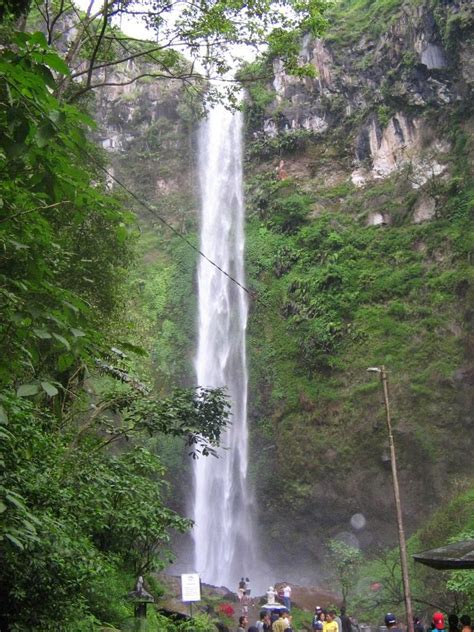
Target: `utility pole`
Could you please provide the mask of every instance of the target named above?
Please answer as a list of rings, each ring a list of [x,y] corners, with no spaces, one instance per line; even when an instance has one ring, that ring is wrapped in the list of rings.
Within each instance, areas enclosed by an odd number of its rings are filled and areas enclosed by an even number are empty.
[[[383,389],[384,401],[386,416],[387,431],[389,440],[391,466],[397,519],[400,557],[404,598],[408,632],[414,632],[413,614],[412,611],[408,569],[408,560],[405,535],[403,524],[400,493],[398,479],[397,465],[395,448],[392,430],[389,397],[387,372],[384,366],[379,367],[371,367],[367,371],[379,373]]]

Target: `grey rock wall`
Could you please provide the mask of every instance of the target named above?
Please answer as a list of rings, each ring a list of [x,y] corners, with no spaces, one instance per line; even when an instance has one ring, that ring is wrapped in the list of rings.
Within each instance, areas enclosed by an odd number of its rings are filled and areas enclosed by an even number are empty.
[[[440,108],[471,101],[474,75],[474,50],[467,17],[472,10],[471,2],[458,0],[439,7],[437,16],[433,5],[401,3],[398,13],[381,36],[376,37],[366,32],[354,41],[335,34],[330,29],[325,39],[315,39],[308,36],[302,42],[301,61],[313,65],[317,78],[298,78],[287,75],[280,59],[274,60],[273,65],[275,99],[265,113],[261,134],[271,137],[305,130],[317,136],[329,133],[345,125],[351,127],[351,153],[353,164],[353,182],[360,187],[371,179],[383,178],[410,162],[415,163],[422,150],[429,154],[422,115],[429,108]],[[437,139],[430,153],[444,152],[449,148],[446,139]],[[463,23],[464,34],[447,36],[459,19]],[[435,162],[427,167],[432,172],[442,172],[439,163]]]

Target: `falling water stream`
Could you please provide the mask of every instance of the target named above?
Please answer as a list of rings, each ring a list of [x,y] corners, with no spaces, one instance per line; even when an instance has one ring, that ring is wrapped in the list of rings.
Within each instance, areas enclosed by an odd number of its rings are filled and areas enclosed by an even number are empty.
[[[199,337],[195,363],[198,385],[213,387],[225,386],[231,401],[232,423],[223,436],[218,460],[213,457],[201,458],[195,463],[194,478],[194,533],[195,568],[205,582],[234,589],[241,576],[255,576],[256,545],[253,527],[254,510],[252,495],[248,481],[247,379],[246,352],[247,297],[245,291],[201,257],[198,272],[199,309]],[[242,118],[240,112],[232,113],[217,105],[209,114],[200,131],[199,144],[199,175],[201,194],[201,250],[214,262],[238,281],[244,284],[244,205],[242,181]]]

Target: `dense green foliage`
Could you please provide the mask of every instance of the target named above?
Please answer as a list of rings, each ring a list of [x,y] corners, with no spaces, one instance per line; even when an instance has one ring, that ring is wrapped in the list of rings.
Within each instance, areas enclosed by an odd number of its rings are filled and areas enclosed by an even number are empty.
[[[18,18],[26,14],[28,10],[32,0],[2,0],[0,3],[0,22],[5,19]]]
[[[21,33],[16,36],[15,49],[5,50],[0,61],[2,77],[2,176],[1,188],[3,219],[0,227],[2,243],[2,326],[4,332],[0,377],[2,383],[29,379],[34,373],[37,387],[52,372],[69,370],[79,355],[90,357],[94,352],[95,332],[98,322],[112,312],[121,295],[118,289],[123,270],[131,256],[130,226],[131,216],[120,209],[116,200],[105,192],[95,150],[85,141],[84,126],[92,121],[78,110],[60,103],[50,92],[55,83],[53,72],[68,73],[62,59],[49,50],[43,35]],[[99,240],[100,248],[93,246]]]
[[[135,343],[141,339],[132,329],[121,326],[120,310],[124,309],[131,281],[129,268],[135,256],[135,219],[105,187],[101,157],[85,135],[92,122],[88,116],[54,96],[57,78],[70,73],[63,59],[52,50],[41,33],[17,33],[0,55],[0,123],[1,159],[0,282],[2,354],[0,364],[0,630],[90,630],[104,622],[117,626],[133,615],[132,604],[125,599],[138,575],[159,569],[170,560],[170,530],[185,531],[191,523],[167,508],[163,500],[164,468],[153,447],[160,437],[178,437],[192,456],[211,454],[227,418],[227,403],[221,391],[168,390],[158,399],[149,384],[148,362],[138,360],[146,353]],[[166,623],[170,630],[181,627]]]
[[[403,174],[358,191],[346,183],[326,189],[315,183],[313,190],[290,181],[276,182],[272,173],[255,176],[250,184],[249,204],[253,214],[248,223],[248,272],[257,297],[250,326],[252,405],[255,412],[254,438],[261,457],[253,466],[263,499],[278,492],[296,512],[303,512],[310,496],[315,504],[325,494],[332,494],[331,475],[350,476],[356,464],[363,461],[366,471],[377,472],[384,443],[383,428],[375,422],[379,408],[373,406],[379,384],[365,376],[367,366],[386,364],[393,372],[395,409],[406,430],[400,435],[402,468],[413,467],[413,454],[421,454],[427,469],[434,463],[442,436],[445,449],[459,444],[464,432],[461,421],[463,401],[451,380],[457,368],[462,366],[472,300],[471,223],[472,186],[465,171],[467,144],[457,143],[460,154],[452,157],[453,178],[444,185],[438,219],[418,225],[411,222],[411,210],[415,202]],[[310,194],[314,211],[299,216],[295,230],[281,231],[281,196],[276,203],[270,191],[281,189],[293,191],[286,200],[300,200],[295,209],[301,208]],[[382,206],[391,212],[392,226],[367,227],[367,213]],[[329,445],[338,455],[337,459],[314,459],[314,455]],[[260,450],[274,441],[279,436],[280,456]],[[441,424],[433,420],[434,410],[443,410]],[[343,512],[347,514],[358,505],[349,501]],[[267,527],[279,531],[278,520]],[[464,132],[460,128],[454,136],[462,139]],[[290,461],[284,457],[288,452],[294,456]],[[449,436],[442,428],[449,423]],[[368,425],[378,431],[366,432]]]

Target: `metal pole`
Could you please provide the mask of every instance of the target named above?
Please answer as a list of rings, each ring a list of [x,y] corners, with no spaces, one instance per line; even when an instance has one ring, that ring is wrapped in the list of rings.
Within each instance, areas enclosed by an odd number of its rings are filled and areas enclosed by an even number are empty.
[[[414,626],[409,582],[407,553],[405,536],[404,532],[397,469],[396,455],[391,423],[387,374],[384,365],[380,370],[380,375],[383,388],[387,428],[389,440],[391,466],[397,518],[400,556],[405,606],[408,631],[414,632]]]

